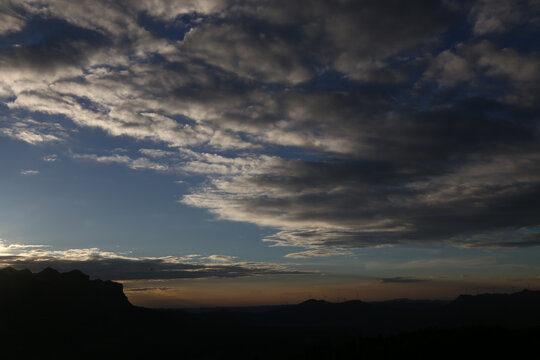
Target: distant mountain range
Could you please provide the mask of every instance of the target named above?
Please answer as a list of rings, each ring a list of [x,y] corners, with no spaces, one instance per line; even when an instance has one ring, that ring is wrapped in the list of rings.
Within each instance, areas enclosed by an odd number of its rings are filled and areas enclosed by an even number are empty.
[[[253,325],[299,327],[334,327],[354,329],[364,335],[393,334],[401,332],[426,328],[452,328],[462,326],[500,326],[512,328],[540,325],[540,291],[525,290],[512,294],[501,294],[463,295],[452,301],[419,300],[401,299],[377,302],[366,302],[355,300],[339,303],[334,303],[311,299],[296,305],[289,305],[269,307],[262,307],[258,312],[256,308],[243,308],[203,310],[183,310],[196,313],[199,317],[208,321],[232,323],[239,325]]]
[[[152,310],[131,305],[123,292],[121,284],[110,281],[90,280],[88,276],[77,270],[64,273],[48,268],[38,273],[10,268],[0,269],[0,315],[3,321],[0,330],[0,345],[4,349],[12,347],[18,349],[21,358],[87,358],[94,358],[100,351],[123,359],[127,353],[131,356],[177,355],[187,359],[223,359],[232,354],[237,358],[263,359],[286,358],[324,359],[323,354],[343,354],[344,358],[358,358],[360,353],[371,355],[381,351],[391,355],[407,342],[407,346],[417,343],[427,350],[448,338],[461,338],[466,342],[474,338],[500,342],[506,346],[526,346],[525,339],[536,339],[540,332],[540,291],[525,290],[512,294],[462,295],[452,301],[441,301],[400,299],[380,302],[349,301],[337,304],[314,299],[295,305],[261,307],[185,310]],[[387,348],[378,342],[394,344]],[[325,351],[311,351],[319,346]],[[39,354],[34,353],[34,349],[41,349]]]

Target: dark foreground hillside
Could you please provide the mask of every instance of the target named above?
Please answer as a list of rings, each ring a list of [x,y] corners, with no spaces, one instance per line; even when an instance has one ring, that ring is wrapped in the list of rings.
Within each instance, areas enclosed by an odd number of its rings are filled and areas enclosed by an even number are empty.
[[[474,296],[461,296],[451,302],[401,300],[371,303],[353,301],[337,304],[311,300],[297,305],[268,308],[260,311],[220,310],[198,313],[169,310],[152,310],[132,306],[123,293],[121,284],[108,281],[92,280],[80,272],[59,273],[50,268],[35,274],[9,268],[0,270],[0,350],[8,359],[137,359],[365,359],[400,357],[408,355],[424,358],[449,358],[459,356],[522,356],[529,350],[535,354],[540,333],[540,292],[524,291],[513,294],[490,294]]]

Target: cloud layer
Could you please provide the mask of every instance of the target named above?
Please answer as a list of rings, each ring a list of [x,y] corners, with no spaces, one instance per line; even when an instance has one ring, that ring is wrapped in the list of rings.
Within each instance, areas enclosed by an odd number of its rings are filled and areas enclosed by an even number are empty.
[[[50,250],[47,246],[39,245],[5,244],[0,240],[0,267],[10,266],[33,271],[40,271],[47,267],[51,267],[60,271],[68,271],[74,269],[79,269],[93,278],[116,280],[149,280],[214,278],[231,278],[260,275],[301,274],[309,273],[289,269],[282,265],[267,263],[245,262],[234,262],[234,256],[218,255],[212,255],[205,257],[198,255],[189,255],[182,257],[169,256],[165,257],[135,257],[119,253],[104,251],[94,248],[59,250]]]
[[[209,210],[220,218],[276,228],[276,233],[263,240],[275,245],[305,247],[306,251],[288,254],[294,258],[347,254],[348,249],[405,244],[445,243],[460,246],[537,246],[540,221],[540,154],[539,141],[540,48],[535,40],[540,33],[540,6],[537,0],[489,1],[361,1],[311,0],[308,5],[287,1],[117,1],[12,1],[1,5],[0,35],[5,45],[0,50],[0,98],[8,115],[0,121],[0,135],[35,145],[64,142],[71,136],[56,119],[69,119],[77,128],[99,128],[112,137],[127,137],[154,143],[155,147],[138,149],[138,155],[100,152],[70,155],[76,159],[205,178],[180,199],[181,203]]]

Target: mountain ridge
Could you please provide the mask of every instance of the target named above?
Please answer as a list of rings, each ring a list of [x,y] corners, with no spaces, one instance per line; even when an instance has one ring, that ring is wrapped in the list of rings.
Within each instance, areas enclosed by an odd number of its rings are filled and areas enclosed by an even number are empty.
[[[215,359],[315,359],[380,357],[382,353],[393,357],[405,354],[432,354],[442,347],[460,350],[476,346],[478,353],[484,355],[487,344],[498,344],[495,354],[499,354],[501,343],[508,351],[530,347],[540,335],[540,292],[528,290],[504,295],[461,296],[448,303],[398,299],[394,301],[376,302],[351,301],[335,303],[311,299],[298,304],[248,310],[226,309],[196,313],[179,310],[149,309],[131,305],[122,290],[122,285],[111,281],[90,280],[88,276],[78,270],[62,273],[52,269],[46,269],[38,273],[10,268],[0,270],[0,312],[3,322],[0,328],[0,344],[5,352],[17,351],[17,359],[44,358],[54,359],[137,358],[156,358]]]

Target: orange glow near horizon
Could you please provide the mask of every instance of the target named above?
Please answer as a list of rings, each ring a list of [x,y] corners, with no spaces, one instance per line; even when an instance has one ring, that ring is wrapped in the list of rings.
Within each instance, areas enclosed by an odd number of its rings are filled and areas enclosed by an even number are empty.
[[[378,280],[350,281],[328,281],[315,283],[311,281],[282,281],[257,277],[257,278],[179,280],[154,281],[134,281],[124,282],[125,293],[132,304],[139,306],[158,308],[190,307],[252,306],[290,304],[299,303],[309,299],[319,299],[331,302],[341,302],[356,299],[364,301],[381,301],[399,298],[422,299],[436,299],[451,300],[462,294],[495,293],[506,293],[518,291],[528,287],[538,287],[539,281],[527,283],[506,281],[496,281],[492,279],[449,279],[410,283],[384,283]]]

